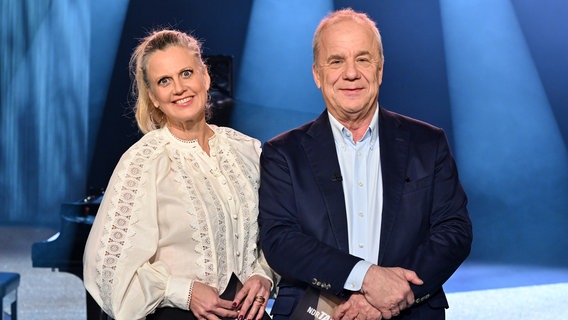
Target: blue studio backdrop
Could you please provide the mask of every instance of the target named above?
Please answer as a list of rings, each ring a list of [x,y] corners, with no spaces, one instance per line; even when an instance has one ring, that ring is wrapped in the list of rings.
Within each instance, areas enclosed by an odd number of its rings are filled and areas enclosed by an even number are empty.
[[[131,1],[123,0],[76,1],[2,0],[0,7],[0,224],[24,224],[58,228],[60,203],[80,199],[93,190],[104,189],[120,155],[140,137],[132,116],[128,62],[132,49],[148,31],[161,27],[171,27],[190,32],[203,41],[204,54],[232,57],[231,73],[233,104],[230,108],[228,125],[263,141],[314,118],[325,108],[320,93],[314,85],[311,72],[311,40],[318,21],[332,9],[348,7],[367,12],[382,32],[386,60],[380,103],[391,110],[412,116],[444,128],[450,140],[470,202],[469,207],[474,226],[474,245],[470,260],[568,267],[568,240],[565,235],[568,224],[568,96],[565,91],[568,86],[568,19],[568,3],[556,0],[458,0],[344,1],[212,0]]]

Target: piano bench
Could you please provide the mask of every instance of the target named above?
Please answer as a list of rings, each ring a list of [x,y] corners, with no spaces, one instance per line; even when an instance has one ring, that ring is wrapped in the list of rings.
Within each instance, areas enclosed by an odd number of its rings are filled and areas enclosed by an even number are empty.
[[[20,274],[16,273],[0,272],[0,320],[4,320],[4,302],[7,302],[7,304],[11,304],[10,317],[9,319],[13,320],[17,320],[17,290],[19,285],[20,279]]]

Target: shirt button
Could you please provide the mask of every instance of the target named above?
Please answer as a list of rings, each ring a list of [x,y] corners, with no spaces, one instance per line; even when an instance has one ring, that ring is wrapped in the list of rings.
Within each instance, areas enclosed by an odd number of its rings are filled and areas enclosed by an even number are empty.
[[[364,244],[363,243],[359,243],[358,247],[359,245],[359,248],[364,248]]]
[[[363,187],[363,182],[359,182],[358,185],[359,187]]]
[[[237,220],[238,218],[238,216],[236,215],[234,215],[232,216],[234,220]]]
[[[358,215],[360,217],[364,217],[364,213],[363,212],[359,212]]]
[[[236,253],[237,258],[238,257],[240,256],[240,252],[238,250]]]
[[[363,154],[359,151],[357,153],[358,158],[359,157]]]

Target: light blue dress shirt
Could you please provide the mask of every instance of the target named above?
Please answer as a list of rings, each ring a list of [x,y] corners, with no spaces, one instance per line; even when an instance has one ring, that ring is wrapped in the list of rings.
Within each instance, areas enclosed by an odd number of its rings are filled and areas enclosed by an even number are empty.
[[[378,131],[378,106],[369,127],[362,138],[354,143],[352,133],[340,123],[328,112],[340,166],[346,206],[348,228],[349,248],[350,254],[364,259],[355,265],[344,285],[345,290],[360,291],[365,274],[372,264],[377,264],[378,260],[383,200],[383,192]]]

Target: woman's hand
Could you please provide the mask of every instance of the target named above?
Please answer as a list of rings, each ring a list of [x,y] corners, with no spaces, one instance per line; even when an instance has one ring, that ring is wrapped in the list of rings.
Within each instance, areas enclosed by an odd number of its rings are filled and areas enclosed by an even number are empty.
[[[271,283],[268,279],[258,275],[253,275],[243,284],[243,288],[237,293],[233,302],[233,306],[239,310],[238,315],[238,320],[247,319],[258,320],[262,319],[270,293]]]
[[[217,289],[199,282],[194,282],[190,304],[190,309],[198,319],[217,320],[221,318],[230,318],[235,319],[238,315],[237,309],[233,307],[233,302],[228,300],[224,300],[219,297],[219,294]]]

